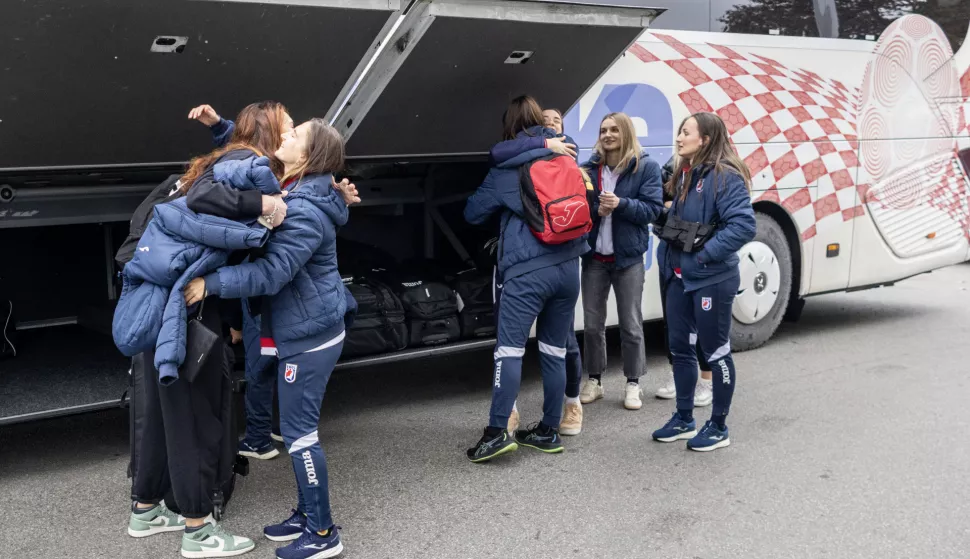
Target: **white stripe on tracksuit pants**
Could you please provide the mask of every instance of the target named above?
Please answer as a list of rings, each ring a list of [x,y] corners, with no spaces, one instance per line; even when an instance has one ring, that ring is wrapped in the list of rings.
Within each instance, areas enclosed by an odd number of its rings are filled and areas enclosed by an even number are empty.
[[[544,397],[542,424],[557,429],[561,420],[566,378],[567,347],[576,345],[575,358],[579,362],[578,348],[573,330],[573,318],[579,294],[579,258],[527,273],[503,282],[496,278],[495,285],[498,300],[497,323],[498,338],[494,355],[493,396],[488,426],[505,428],[517,397],[521,381],[522,361],[532,325],[536,322],[540,353],[540,367],[543,379]],[[571,337],[572,343],[566,341]]]

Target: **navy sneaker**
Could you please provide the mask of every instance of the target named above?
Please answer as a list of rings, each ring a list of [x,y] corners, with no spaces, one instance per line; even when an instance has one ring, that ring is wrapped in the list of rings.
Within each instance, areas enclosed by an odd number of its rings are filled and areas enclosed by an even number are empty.
[[[676,411],[667,423],[662,428],[655,431],[652,436],[655,441],[667,443],[685,439],[690,439],[697,435],[696,424],[694,420],[687,422],[682,420]]]
[[[321,536],[315,532],[304,530],[298,539],[289,545],[276,550],[276,558],[281,559],[322,559],[336,557],[344,550],[339,537],[339,526],[333,526],[329,531],[327,536]]]
[[[564,451],[562,440],[557,429],[545,426],[540,423],[535,423],[529,429],[517,430],[515,434],[516,441],[521,445],[536,449],[546,453],[560,453]]]
[[[271,459],[278,456],[279,452],[271,441],[261,445],[252,445],[245,439],[238,444],[237,453],[242,456],[263,460]]]
[[[504,428],[500,433],[494,436],[489,436],[487,427],[482,437],[474,447],[467,449],[466,455],[469,460],[474,463],[480,463],[517,450],[519,446]]]
[[[703,452],[710,451],[729,446],[730,444],[729,434],[727,426],[722,430],[712,421],[708,420],[704,426],[698,434],[687,442],[687,448],[691,450]]]
[[[307,523],[307,518],[305,514],[292,508],[292,515],[287,519],[281,523],[267,526],[263,529],[264,536],[269,540],[278,542],[291,541],[297,539],[305,531]]]

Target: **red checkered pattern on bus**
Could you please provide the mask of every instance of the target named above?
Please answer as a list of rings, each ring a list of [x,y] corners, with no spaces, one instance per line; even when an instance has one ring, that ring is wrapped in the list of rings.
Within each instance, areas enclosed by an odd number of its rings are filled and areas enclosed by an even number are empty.
[[[828,80],[811,71],[789,68],[777,61],[761,55],[746,56],[728,47],[713,44],[688,45],[669,35],[652,33],[663,44],[652,44],[649,49],[637,44],[630,52],[643,61],[667,64],[683,78],[686,86],[679,96],[691,112],[707,111],[718,114],[725,122],[738,152],[748,165],[754,179],[754,189],[761,192],[756,199],[775,201],[788,209],[797,220],[805,240],[814,236],[816,222],[835,214],[845,221],[864,214],[852,188],[859,163],[856,153],[858,146],[855,118],[860,93],[835,80]],[[815,200],[808,186],[818,186]]]
[[[751,170],[757,201],[773,201],[785,207],[796,220],[804,241],[815,237],[819,223],[828,219],[847,221],[865,215],[864,204],[874,198],[870,194],[871,184],[855,184],[860,174],[858,122],[862,93],[858,87],[851,88],[837,80],[826,79],[811,71],[790,68],[775,60],[758,54],[746,55],[726,46],[711,44],[686,44],[668,34],[652,33],[662,43],[636,44],[629,52],[645,63],[667,65],[685,81],[678,95],[691,112],[706,111],[716,113],[725,121],[735,147]],[[970,210],[967,206],[966,181],[958,163],[953,159],[943,180],[928,189],[930,202],[961,223],[969,239]],[[970,102],[961,106],[958,136],[970,133]],[[970,100],[970,73],[969,69],[961,78],[963,97]]]

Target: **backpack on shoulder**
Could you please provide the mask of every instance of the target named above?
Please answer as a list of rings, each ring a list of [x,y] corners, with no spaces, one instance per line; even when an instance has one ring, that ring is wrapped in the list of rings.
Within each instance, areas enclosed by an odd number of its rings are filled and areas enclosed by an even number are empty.
[[[151,192],[139,205],[133,213],[129,225],[129,234],[116,253],[115,258],[117,265],[121,270],[133,257],[138,243],[153,215],[153,210],[156,205],[174,200],[182,196],[181,191],[174,191],[178,186],[181,175],[171,175]]]
[[[567,155],[553,154],[523,165],[520,170],[520,192],[525,214],[524,218],[536,238],[543,243],[552,245],[561,244],[580,238],[592,230],[593,223],[587,194],[593,187],[588,177],[579,167],[575,159]]]

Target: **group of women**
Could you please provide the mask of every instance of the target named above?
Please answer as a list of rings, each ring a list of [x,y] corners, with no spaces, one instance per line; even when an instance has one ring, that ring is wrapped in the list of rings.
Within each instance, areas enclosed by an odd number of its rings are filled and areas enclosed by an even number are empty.
[[[493,396],[489,421],[480,440],[466,452],[470,462],[485,462],[524,446],[553,454],[564,450],[561,436],[581,433],[584,405],[604,397],[602,377],[607,365],[605,330],[609,292],[615,293],[626,385],[623,406],[635,410],[642,406],[639,379],[645,371],[642,307],[645,261],[649,257],[650,226],[663,233],[666,223],[696,225],[691,231],[708,230],[707,236],[682,243],[675,236],[660,242],[657,250],[673,385],[659,389],[658,398],[676,398],[676,411],[668,422],[651,435],[658,443],[686,440],[689,450],[712,451],[730,444],[726,421],[735,385],[735,369],[730,346],[731,310],[740,279],[737,252],[755,236],[756,224],[750,200],[750,173],[731,145],[724,121],[712,113],[697,113],[685,119],[678,130],[673,170],[664,185],[661,166],[640,147],[633,121],[621,112],[604,116],[592,157],[580,166],[592,185],[588,198],[594,225],[586,238],[559,244],[542,244],[529,228],[519,191],[520,168],[561,149],[561,114],[554,110],[543,111],[531,97],[515,98],[504,115],[504,140],[491,151],[493,166],[483,185],[468,199],[464,218],[474,224],[487,223],[494,214],[502,216],[496,270],[498,341],[494,355]],[[536,325],[544,392],[542,420],[525,429],[518,429],[517,396],[526,341],[532,324]],[[583,305],[586,380],[577,394],[572,379],[582,375],[571,356],[573,313],[580,291]],[[714,403],[711,419],[699,431],[693,416],[694,405],[707,405]],[[710,392],[698,388],[698,363],[712,376]],[[570,155],[575,147],[566,137]]]
[[[688,449],[712,450],[729,444],[726,420],[736,379],[729,341],[732,302],[738,286],[737,250],[755,234],[747,170],[731,148],[724,124],[716,115],[698,113],[683,121],[677,139],[676,173],[662,186],[660,166],[641,150],[632,120],[619,112],[604,117],[593,157],[581,166],[593,186],[588,198],[595,222],[589,236],[561,244],[544,244],[533,235],[523,217],[519,168],[554,152],[575,156],[575,146],[563,136],[561,112],[541,109],[532,98],[514,99],[503,117],[504,139],[491,151],[493,168],[466,204],[465,218],[480,225],[499,215],[501,223],[495,274],[497,326],[491,413],[482,437],[466,454],[472,462],[484,462],[525,445],[550,454],[563,451],[560,434],[576,435],[582,430],[582,407],[604,396],[606,305],[611,288],[617,297],[626,387],[623,404],[632,410],[641,407],[639,379],[645,371],[641,303],[651,224],[665,212],[688,221],[717,225],[714,234],[699,251],[685,251],[663,242],[658,249],[678,410],[652,437],[663,442],[687,439]],[[214,331],[229,321],[234,343],[247,339],[247,438],[240,443],[240,453],[267,459],[277,453],[270,439],[273,384],[279,400],[281,437],[290,455],[297,483],[297,505],[286,518],[263,529],[267,540],[289,543],[275,552],[280,559],[320,559],[340,554],[343,547],[330,510],[327,465],[317,432],[323,396],[355,307],[337,272],[336,230],[347,222],[349,206],[360,201],[353,183],[333,179],[344,167],[344,141],[330,124],[315,118],[296,127],[282,104],[269,102],[246,106],[235,122],[223,120],[207,105],[194,109],[189,117],[209,124],[220,148],[192,161],[171,195],[185,195],[191,211],[273,229],[264,247],[233,256],[229,265],[187,284],[184,294],[187,306],[200,305],[199,318]],[[216,388],[223,364],[213,362],[194,380],[146,387],[149,428],[158,444],[144,445],[134,469],[129,535],[139,537],[182,530],[182,556],[194,558],[238,556],[256,547],[251,539],[229,533],[211,517],[219,402]],[[517,431],[516,403],[526,342],[536,322],[545,399],[541,422]],[[712,419],[698,432],[693,416],[699,357],[715,368]],[[583,297],[586,382],[580,387],[583,366],[572,325],[580,291]],[[258,180],[265,181],[267,166],[283,194],[270,196],[251,186]],[[242,322],[234,318],[226,309],[242,309]]]

